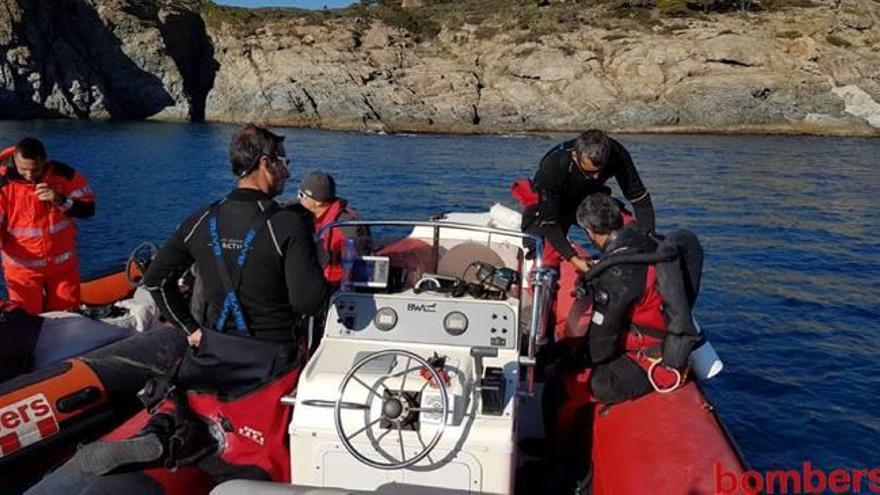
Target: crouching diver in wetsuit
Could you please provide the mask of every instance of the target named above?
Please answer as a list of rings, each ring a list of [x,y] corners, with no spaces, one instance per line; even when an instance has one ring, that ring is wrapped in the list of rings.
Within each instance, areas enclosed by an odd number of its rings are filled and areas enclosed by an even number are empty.
[[[578,208],[577,221],[604,256],[581,278],[581,288],[593,299],[592,316],[585,339],[579,344],[571,347],[560,361],[550,367],[544,397],[544,406],[548,438],[556,447],[562,462],[570,464],[569,479],[577,478],[581,493],[586,493],[590,483],[589,452],[593,407],[596,402],[608,405],[638,398],[655,390],[666,392],[679,387],[688,364],[688,355],[701,341],[691,316],[691,308],[698,292],[703,250],[693,234],[683,230],[672,233],[659,244],[633,224],[624,225],[619,204],[607,194],[597,193],[587,197]],[[566,481],[569,493],[575,483]]]
[[[145,387],[148,410],[130,421],[142,423],[134,436],[114,437],[83,446],[69,463],[42,481],[30,493],[59,493],[69,489],[79,494],[162,490],[145,474],[133,470],[164,465],[168,468],[196,464],[217,482],[230,478],[289,480],[289,458],[285,437],[291,409],[280,405],[280,398],[293,389],[305,360],[303,316],[318,312],[329,295],[304,210],[280,208],[273,198],[281,193],[289,173],[282,137],[252,125],[239,130],[230,147],[231,168],[238,180],[238,187],[222,199],[194,213],[175,232],[145,273],[145,283],[166,318],[188,334],[191,347],[171,380]],[[176,282],[194,263],[198,269],[203,297],[191,312]]]

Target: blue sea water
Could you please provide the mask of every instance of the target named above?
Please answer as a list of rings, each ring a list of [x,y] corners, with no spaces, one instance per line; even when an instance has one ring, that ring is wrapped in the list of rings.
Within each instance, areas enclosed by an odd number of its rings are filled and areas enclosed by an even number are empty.
[[[880,467],[880,365],[877,358],[880,347],[880,140],[807,137],[623,136],[619,139],[628,147],[654,199],[660,231],[686,226],[699,233],[708,254],[697,315],[726,364],[726,372],[705,384],[708,393],[751,464],[761,470],[799,466],[807,459],[818,469]],[[53,158],[70,163],[87,175],[99,198],[96,217],[80,222],[79,244],[84,274],[118,263],[142,240],[163,241],[189,212],[228,191],[233,185],[225,154],[234,126],[203,124],[111,123],[25,121],[0,123],[0,146],[30,134],[44,139]],[[285,196],[293,198],[298,181],[311,169],[324,169],[337,177],[340,192],[368,218],[424,218],[443,211],[482,211],[497,201],[514,206],[507,190],[512,179],[532,175],[538,159],[557,139],[538,137],[386,135],[283,129],[294,172]]]

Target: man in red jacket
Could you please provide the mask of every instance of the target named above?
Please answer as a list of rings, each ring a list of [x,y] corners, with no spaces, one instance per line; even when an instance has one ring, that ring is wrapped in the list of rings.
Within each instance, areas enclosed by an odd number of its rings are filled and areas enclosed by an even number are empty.
[[[334,222],[350,221],[359,219],[358,213],[353,209],[349,208],[346,200],[337,197],[335,179],[322,171],[312,171],[303,180],[300,186],[298,196],[300,204],[314,214],[316,231]],[[355,252],[359,254],[368,254],[370,247],[369,231],[366,227],[345,227],[325,230],[322,235],[319,252],[319,259],[324,269],[325,279],[336,287],[342,282],[344,275],[342,264],[343,250],[348,239],[353,239]]]
[[[43,143],[33,138],[25,138],[14,146],[0,151],[0,247],[9,300],[32,314],[56,310],[67,310],[77,307],[80,301],[80,287],[78,257],[76,250],[76,227],[74,219],[91,217],[95,211],[95,197],[85,178],[78,172],[66,164],[49,160]]]

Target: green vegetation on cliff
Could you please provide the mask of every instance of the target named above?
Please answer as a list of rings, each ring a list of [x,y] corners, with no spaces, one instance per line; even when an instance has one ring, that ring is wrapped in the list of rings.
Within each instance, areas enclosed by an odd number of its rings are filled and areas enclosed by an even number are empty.
[[[255,9],[221,6],[209,0],[202,0],[202,13],[209,24],[225,23],[242,30],[252,30],[271,23],[296,21],[311,24],[323,24],[339,20],[355,21],[354,35],[376,20],[409,32],[417,41],[430,39],[437,35],[444,26],[455,28],[464,25],[480,26],[476,33],[479,38],[489,38],[501,32],[518,32],[520,39],[538,39],[548,34],[575,30],[584,25],[604,25],[634,29],[643,29],[661,25],[663,20],[672,17],[700,17],[710,13],[733,13],[745,11],[774,11],[789,7],[812,7],[812,0],[536,0],[427,0],[404,2],[400,0],[365,0],[346,8],[313,11],[293,8],[267,8]]]

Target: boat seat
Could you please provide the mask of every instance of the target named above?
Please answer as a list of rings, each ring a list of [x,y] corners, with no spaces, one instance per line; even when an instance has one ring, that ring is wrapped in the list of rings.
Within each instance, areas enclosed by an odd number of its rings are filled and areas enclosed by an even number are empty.
[[[439,259],[438,266],[438,274],[451,277],[463,277],[464,273],[472,263],[478,261],[488,263],[496,267],[501,267],[506,266],[500,255],[491,248],[483,244],[474,242],[466,242],[455,246],[451,248]],[[469,276],[469,281],[473,281]],[[473,273],[467,274],[473,276]]]
[[[503,243],[486,244],[487,242],[455,239],[445,239],[440,241],[437,252],[439,256],[436,272],[440,275],[452,277],[461,277],[470,264],[475,261],[483,261],[497,267],[507,267],[520,271],[522,266],[523,252],[519,246]],[[375,255],[389,257],[392,266],[406,270],[407,276],[406,287],[413,287],[423,273],[434,273],[433,262],[435,252],[428,240],[412,237],[407,237],[390,243],[377,249]]]

